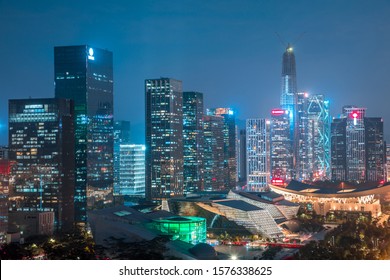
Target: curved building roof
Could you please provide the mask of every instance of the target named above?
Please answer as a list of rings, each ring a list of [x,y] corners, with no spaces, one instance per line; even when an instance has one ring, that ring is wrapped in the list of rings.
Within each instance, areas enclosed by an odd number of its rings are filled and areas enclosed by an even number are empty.
[[[341,189],[330,187],[322,187],[311,185],[304,183],[298,181],[292,180],[287,187],[283,187],[272,185],[270,185],[271,189],[278,191],[305,196],[331,198],[331,197],[344,198],[348,198],[365,196],[370,195],[382,194],[390,192],[390,184],[381,186],[374,186],[359,188],[353,188]]]

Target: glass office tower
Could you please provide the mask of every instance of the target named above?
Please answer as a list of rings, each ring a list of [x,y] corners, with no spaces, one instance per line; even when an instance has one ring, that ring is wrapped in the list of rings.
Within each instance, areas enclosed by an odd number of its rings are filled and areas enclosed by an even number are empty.
[[[9,159],[15,162],[11,170],[12,186],[9,197],[9,208],[11,212],[16,211],[32,212],[36,211],[47,212],[55,212],[55,225],[58,230],[69,230],[73,228],[74,214],[74,191],[75,181],[74,175],[75,167],[73,109],[73,102],[68,99],[54,99],[31,99],[9,100]]]
[[[203,182],[202,178],[203,168],[203,147],[204,143],[203,130],[203,94],[198,92],[183,92],[183,126],[184,160],[184,184],[185,192],[191,192],[203,190]]]
[[[55,65],[54,69],[55,89],[55,97],[73,99],[75,107],[75,136],[76,176],[75,201],[75,218],[77,222],[85,222],[87,206],[91,208],[100,207],[111,204],[113,189],[113,54],[109,51],[92,47],[87,45],[69,46],[55,47],[54,52]]]
[[[159,79],[149,79],[145,81],[145,106],[146,128],[146,198],[155,201],[161,201],[173,196],[184,194],[183,177],[183,102],[182,82],[180,81],[168,78],[161,78]]]

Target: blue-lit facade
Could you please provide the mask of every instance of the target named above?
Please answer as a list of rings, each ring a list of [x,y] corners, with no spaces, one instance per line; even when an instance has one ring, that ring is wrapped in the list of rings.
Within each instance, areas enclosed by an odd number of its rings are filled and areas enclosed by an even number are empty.
[[[294,134],[296,117],[294,116],[296,111],[296,98],[297,90],[296,67],[295,57],[292,46],[288,43],[286,50],[283,55],[282,60],[282,86],[280,104],[281,108],[288,111],[289,120],[290,124],[290,138],[294,141]]]
[[[76,160],[75,219],[79,222],[85,222],[87,207],[91,208],[100,207],[111,204],[113,197],[113,96],[113,54],[109,51],[85,45],[73,46],[55,47],[54,52],[55,65],[54,70],[55,96],[59,98],[68,98],[73,100],[75,105],[75,152]]]
[[[54,212],[56,230],[68,230],[72,228],[74,220],[75,160],[74,146],[73,102],[68,99],[54,99],[31,99],[9,100],[9,159],[14,162],[11,172],[12,183],[11,187],[12,191],[9,198],[9,212]]]
[[[183,101],[182,82],[171,78],[161,78],[159,79],[149,79],[145,81],[145,108],[146,130],[146,198],[155,201],[161,201],[172,196],[182,195],[184,193],[183,164]]]
[[[246,132],[247,170],[247,190],[252,191],[259,192],[268,190],[268,185],[270,181],[270,121],[265,119],[246,119]]]
[[[183,124],[184,166],[184,184],[185,192],[191,192],[203,190],[203,148],[204,144],[203,129],[203,94],[198,92],[183,92]]]
[[[113,172],[114,176],[114,195],[119,195],[119,191],[120,173],[120,153],[121,149],[120,148],[120,144],[130,144],[130,123],[129,121],[117,120],[118,121],[114,121],[114,168]]]
[[[325,180],[330,179],[330,124],[329,101],[325,100],[323,95],[309,95],[308,100],[307,116],[308,126],[307,138],[308,140],[307,148],[309,163],[309,168],[311,176],[310,180]]]

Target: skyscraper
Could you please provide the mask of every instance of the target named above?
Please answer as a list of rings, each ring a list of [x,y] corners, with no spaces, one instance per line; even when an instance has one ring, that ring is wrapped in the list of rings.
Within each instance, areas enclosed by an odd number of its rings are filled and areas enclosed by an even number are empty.
[[[386,158],[385,145],[383,135],[383,120],[379,118],[365,117],[365,108],[361,108],[354,106],[344,106],[342,115],[338,118],[333,119],[331,127],[331,157],[332,179],[335,180],[358,181],[358,182],[367,181],[375,182],[379,183],[385,181],[385,170]]]
[[[289,111],[282,109],[273,109],[271,112],[271,127],[270,131],[271,137],[271,154],[270,158],[271,164],[271,182],[273,183],[278,182],[283,183],[292,179],[293,177],[293,144],[292,140],[290,136],[290,122]]]
[[[346,117],[346,164],[347,180],[356,181],[364,181],[366,177],[366,150],[365,129],[365,124],[364,120],[365,116],[365,108],[359,108],[352,106],[345,106],[343,109],[343,113]]]
[[[236,188],[237,178],[237,170],[236,147],[236,122],[234,112],[231,108],[215,108],[207,110],[207,114],[210,115],[219,116],[223,117],[224,123],[224,183],[226,188],[231,189]]]
[[[309,163],[308,168],[309,178],[312,180],[325,180],[330,178],[330,125],[329,102],[325,100],[323,95],[308,95],[307,118],[307,156]]]
[[[184,193],[183,178],[183,104],[182,82],[169,78],[162,78],[158,79],[149,79],[145,81],[146,144],[146,198],[150,200],[162,200],[177,195],[181,195]]]
[[[184,155],[184,186],[185,192],[191,192],[198,191],[203,189],[203,147],[204,143],[203,130],[203,94],[198,92],[183,92],[183,133]]]
[[[212,191],[223,190],[227,189],[224,179],[224,120],[222,116],[217,116],[207,115],[203,117],[204,139],[203,161],[203,165],[204,171],[203,170],[204,188],[205,191]]]
[[[120,145],[123,144],[130,144],[130,122],[128,121],[116,120],[118,121],[114,121],[114,168],[113,172],[114,176],[114,195],[119,195],[120,193],[119,184],[120,186],[120,163],[121,149]]]
[[[366,181],[385,182],[386,178],[385,176],[386,172],[386,148],[384,140],[383,125],[383,119],[381,118],[369,117],[364,120],[365,124],[365,128],[366,154]]]
[[[295,118],[296,102],[297,85],[296,72],[296,66],[295,57],[292,46],[288,43],[286,50],[283,55],[282,62],[282,85],[280,105],[282,109],[287,110],[290,122],[290,131],[291,139],[294,140],[294,128],[295,122],[296,116]]]
[[[245,184],[247,180],[247,160],[246,135],[246,129],[240,129],[238,133],[237,142],[237,170],[238,180],[241,184]]]
[[[10,194],[10,211],[22,212],[55,212],[55,225],[58,230],[68,230],[73,227],[74,217],[74,190],[75,182],[74,173],[75,169],[74,146],[73,103],[70,99],[22,99],[18,100],[9,100],[9,159],[15,162],[11,170],[12,182]]]
[[[268,185],[270,181],[270,121],[265,119],[247,119],[246,123],[247,167],[247,191],[264,191],[268,190]]]
[[[115,194],[119,195],[123,195],[139,197],[145,197],[145,145],[125,144],[118,144],[115,148],[119,150],[118,155],[118,159],[119,163],[117,167],[118,180],[115,181],[114,190],[115,188]]]
[[[347,147],[346,138],[346,117],[336,118],[332,120],[331,127],[331,176],[332,180],[340,181],[344,181],[347,177],[346,162],[346,145]]]
[[[93,208],[112,203],[113,181],[113,57],[112,52],[86,45],[72,46],[54,47],[54,60],[55,98],[66,98],[74,100],[75,110],[75,135],[76,177],[75,200],[75,218],[77,222],[85,222],[87,206]]]

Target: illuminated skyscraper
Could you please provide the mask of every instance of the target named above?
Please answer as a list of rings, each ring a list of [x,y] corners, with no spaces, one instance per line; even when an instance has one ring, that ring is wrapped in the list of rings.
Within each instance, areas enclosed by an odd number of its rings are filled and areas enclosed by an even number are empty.
[[[345,106],[343,109],[343,113],[346,117],[346,164],[347,180],[354,181],[364,181],[366,177],[366,157],[365,124],[364,120],[365,116],[365,108],[359,108],[352,106]]]
[[[296,66],[295,57],[292,46],[288,43],[286,50],[283,55],[282,62],[282,85],[280,105],[282,109],[287,110],[288,112],[290,123],[290,132],[292,141],[294,137],[295,121],[296,117],[294,116],[296,108],[297,81],[296,76]]]
[[[222,116],[215,116],[207,115],[203,117],[204,139],[203,164],[204,172],[203,170],[204,188],[205,191],[212,191],[223,190],[227,189],[224,183],[224,124],[224,120]]]
[[[126,144],[122,143],[123,144],[118,144],[115,148],[119,150],[118,153],[118,159],[119,163],[117,167],[118,178],[115,182],[114,189],[115,187],[115,193],[119,195],[123,195],[139,197],[145,197],[145,145]]]
[[[231,108],[215,108],[207,110],[207,115],[219,116],[223,117],[224,123],[224,183],[226,188],[231,189],[236,188],[237,178],[237,170],[236,147],[236,121],[235,117],[234,112]]]
[[[331,176],[332,180],[345,181],[347,177],[346,164],[346,117],[336,118],[332,120],[331,127]]]
[[[323,95],[308,95],[307,120],[307,157],[309,162],[308,169],[311,180],[323,180],[330,179],[330,125],[329,102],[325,100]]]
[[[198,92],[183,92],[183,133],[184,155],[184,184],[185,192],[191,192],[203,190],[203,182],[202,178],[203,166],[203,147],[204,143],[203,130],[203,94]]]
[[[55,47],[54,52],[55,65],[54,69],[55,89],[55,97],[73,99],[75,106],[75,135],[76,177],[75,200],[75,219],[79,222],[85,222],[87,207],[100,207],[104,205],[108,205],[112,202],[113,184],[113,54],[109,51],[85,45],[73,46]]]
[[[118,120],[120,121],[114,121],[114,168],[113,172],[114,176],[114,195],[119,195],[120,193],[119,187],[120,181],[120,159],[121,149],[120,145],[123,144],[130,144],[130,122],[128,121],[124,121]]]
[[[75,180],[74,175],[75,167],[73,109],[73,102],[68,99],[58,99],[31,99],[9,100],[9,159],[15,162],[11,170],[12,184],[10,188],[9,209],[13,212],[54,212],[56,228],[68,230],[73,227],[74,217],[74,194]]]
[[[270,121],[265,119],[247,119],[246,123],[247,167],[247,191],[267,191],[270,180]]]
[[[279,182],[277,183],[283,183],[292,179],[293,173],[293,144],[292,140],[290,136],[290,124],[289,111],[282,109],[273,109],[271,113],[271,127],[270,131],[271,139],[271,154],[270,158],[271,166],[271,183]]]
[[[240,129],[238,134],[237,141],[237,173],[239,182],[244,183],[246,183],[247,179],[247,160],[246,135],[246,129]]]
[[[161,200],[184,193],[183,178],[183,103],[182,82],[180,81],[168,78],[161,78],[159,79],[149,79],[145,81],[146,145],[146,198],[150,200]]]
[[[379,118],[365,117],[365,108],[360,108],[353,106],[344,106],[343,113],[340,118],[333,119],[331,130],[331,156],[332,180],[360,181],[382,182],[385,180],[385,166],[386,162],[385,149],[385,145],[383,135],[383,120]]]
[[[365,118],[365,125],[366,157],[366,181],[385,182],[386,178],[385,176],[386,172],[385,168],[386,164],[386,148],[384,140],[383,125],[383,118],[368,117],[370,118]]]

